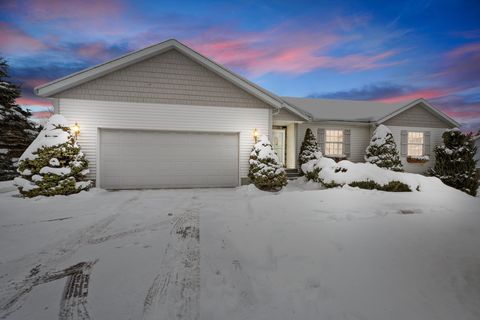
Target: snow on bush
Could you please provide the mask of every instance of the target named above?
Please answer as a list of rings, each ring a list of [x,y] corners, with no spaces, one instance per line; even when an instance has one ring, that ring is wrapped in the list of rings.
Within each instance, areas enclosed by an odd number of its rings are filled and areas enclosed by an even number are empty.
[[[74,135],[70,133],[68,122],[62,115],[54,115],[48,121],[44,128],[19,159],[19,166],[18,171],[22,176],[14,179],[14,183],[18,188],[21,194],[28,197],[33,197],[41,195],[47,196],[60,195],[65,195],[77,193],[83,190],[88,190],[91,186],[91,182],[84,177],[88,174],[88,162],[77,143]]]
[[[403,171],[402,164],[398,152],[396,144],[393,137],[392,133],[389,128],[384,125],[379,125],[374,132],[369,145],[366,150],[365,161],[376,165],[379,167],[389,169],[395,171]]]
[[[304,139],[301,146],[300,151],[299,158],[300,174],[304,174],[301,169],[301,165],[302,165],[307,162],[316,158],[315,153],[320,151],[319,150],[316,138],[313,134],[311,129],[307,128]]]
[[[253,147],[250,157],[249,164],[250,164],[248,176],[255,186],[261,190],[276,191],[287,185],[287,180],[285,171],[280,164],[277,156],[274,151],[270,142],[267,137],[263,135],[259,139],[259,140]]]
[[[420,190],[422,186],[422,182],[431,179],[417,174],[397,172],[381,168],[371,163],[354,163],[347,160],[344,160],[337,163],[332,159],[325,157],[321,157],[310,161],[302,166],[302,170],[305,172],[305,176],[310,180],[321,183],[327,187],[334,187],[347,185],[357,187],[368,189],[375,189],[387,191],[409,191]]]
[[[442,180],[445,184],[460,190],[475,197],[479,184],[476,175],[476,163],[475,156],[477,149],[471,134],[466,134],[455,128],[447,130],[442,135],[444,145],[436,146],[434,150],[436,159],[434,168],[429,173],[435,176]]]

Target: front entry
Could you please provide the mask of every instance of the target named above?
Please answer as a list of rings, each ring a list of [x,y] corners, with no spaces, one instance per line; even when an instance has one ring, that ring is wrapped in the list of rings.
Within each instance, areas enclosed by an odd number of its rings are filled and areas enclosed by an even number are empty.
[[[282,166],[285,166],[285,129],[273,129],[273,137],[272,146],[278,157]]]

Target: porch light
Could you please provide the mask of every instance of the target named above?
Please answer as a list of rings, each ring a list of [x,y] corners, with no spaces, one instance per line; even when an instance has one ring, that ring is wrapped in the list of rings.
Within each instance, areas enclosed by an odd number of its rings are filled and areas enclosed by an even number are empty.
[[[259,134],[258,130],[255,128],[253,132],[253,136],[254,136],[255,143],[257,143],[258,138]]]
[[[76,139],[80,133],[80,127],[77,122],[75,124],[70,127],[71,131],[75,136]]]

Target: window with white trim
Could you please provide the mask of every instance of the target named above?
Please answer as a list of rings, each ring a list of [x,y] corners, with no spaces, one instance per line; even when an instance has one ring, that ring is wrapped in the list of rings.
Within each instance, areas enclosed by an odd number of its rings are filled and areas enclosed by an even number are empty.
[[[328,156],[334,156],[339,157],[344,155],[344,148],[343,143],[344,139],[343,134],[343,130],[325,130],[325,155]]]
[[[424,144],[424,133],[422,132],[408,132],[408,137],[407,146],[408,144],[407,152],[407,156],[423,156]]]

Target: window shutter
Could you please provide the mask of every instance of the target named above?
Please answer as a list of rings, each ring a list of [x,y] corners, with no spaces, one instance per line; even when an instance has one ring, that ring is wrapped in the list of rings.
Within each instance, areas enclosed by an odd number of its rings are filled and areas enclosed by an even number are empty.
[[[323,129],[319,128],[317,131],[317,137],[319,149],[322,154],[324,154],[325,146],[325,129]]]
[[[424,132],[424,138],[423,151],[423,155],[428,156],[430,156],[430,151],[431,147],[430,138],[431,135],[429,131],[425,131],[427,132]]]
[[[351,157],[350,156],[350,145],[351,135],[351,131],[350,129],[346,129],[344,130],[343,131],[343,141],[344,153],[347,158]]]
[[[401,133],[401,156],[407,156],[407,149],[408,137],[408,133],[406,130],[402,130]]]

